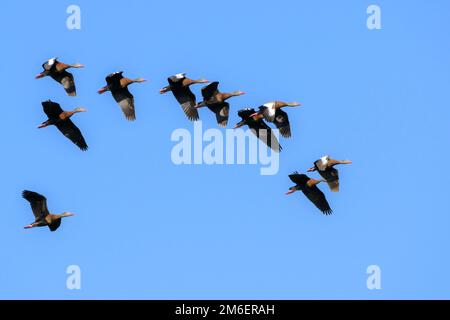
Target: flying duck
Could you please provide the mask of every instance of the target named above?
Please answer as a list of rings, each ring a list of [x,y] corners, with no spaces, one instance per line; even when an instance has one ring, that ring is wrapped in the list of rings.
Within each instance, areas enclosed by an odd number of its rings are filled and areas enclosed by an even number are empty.
[[[199,120],[199,116],[197,111],[195,107],[196,105],[196,98],[190,89],[191,84],[206,83],[211,82],[205,79],[194,80],[186,77],[186,73],[180,73],[167,78],[169,85],[165,87],[160,90],[160,95],[171,91],[178,102],[181,106],[185,114],[189,120],[194,121]]]
[[[338,160],[332,159],[327,155],[314,162],[314,167],[307,170],[309,172],[318,171],[322,178],[325,179],[329,187],[332,192],[339,192],[339,175],[338,170],[333,166],[340,164],[350,164],[353,162],[349,160]]]
[[[296,185],[290,188],[286,195],[289,195],[299,190],[301,190],[306,197],[320,210],[323,214],[328,215],[332,214],[332,210],[329,205],[323,193],[317,186],[317,185],[324,180],[317,180],[310,178],[304,174],[299,174],[297,171],[288,176],[292,182]]]
[[[290,103],[279,101],[273,101],[265,104],[259,107],[259,111],[252,115],[261,118],[263,118],[269,122],[274,123],[279,130],[281,135],[286,138],[291,138],[291,129],[288,116],[286,112],[281,109],[288,106],[293,107],[299,106],[302,104],[295,102],[290,102]]]
[[[230,104],[226,102],[229,98],[246,94],[242,91],[235,91],[231,93],[221,93],[218,89],[219,82],[215,81],[202,88],[201,92],[203,97],[203,101],[197,104],[196,108],[208,107],[214,114],[215,112],[217,123],[221,126],[225,128],[228,122]]]
[[[87,151],[88,147],[82,134],[78,127],[72,122],[70,118],[77,113],[86,112],[87,110],[83,108],[77,108],[72,111],[65,111],[61,108],[59,104],[49,100],[42,103],[43,109],[49,120],[44,121],[38,128],[44,128],[48,126],[52,125],[56,126],[61,133],[62,133],[83,151]]]
[[[74,64],[66,64],[58,61],[57,58],[52,58],[45,62],[42,66],[44,70],[35,77],[37,79],[42,78],[48,76],[52,77],[53,79],[63,85],[64,88],[69,96],[76,96],[76,89],[73,75],[66,70],[72,68],[83,68],[84,66],[78,63]]]
[[[110,91],[114,99],[118,103],[122,110],[127,120],[132,121],[136,120],[135,109],[134,98],[128,89],[128,86],[133,83],[141,83],[146,81],[145,79],[141,78],[132,79],[123,77],[123,71],[110,74],[106,77],[106,81],[107,85],[97,91],[100,94]]]
[[[271,129],[261,118],[257,118],[252,116],[256,111],[252,108],[247,108],[238,111],[238,116],[242,118],[242,120],[234,126],[234,129],[247,125],[256,136],[275,152],[281,152],[282,148],[277,138],[274,133]]]
[[[67,217],[75,215],[70,212],[65,212],[62,214],[51,214],[47,207],[47,200],[44,196],[32,191],[24,190],[21,196],[30,203],[32,211],[35,217],[35,221],[32,223],[24,227],[26,229],[30,229],[36,227],[41,227],[48,226],[52,232],[57,230],[61,223],[61,219]]]

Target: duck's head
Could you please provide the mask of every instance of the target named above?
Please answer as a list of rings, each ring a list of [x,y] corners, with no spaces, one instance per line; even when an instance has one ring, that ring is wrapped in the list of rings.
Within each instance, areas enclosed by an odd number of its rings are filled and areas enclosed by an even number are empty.
[[[35,76],[35,79],[39,79],[45,77],[49,75],[49,71],[47,70],[44,71]]]
[[[259,111],[254,113],[249,116],[250,117],[254,119],[255,120],[263,119],[264,117],[264,109],[260,109]]]
[[[233,96],[240,96],[246,94],[246,92],[242,91],[238,91],[240,90],[236,91],[235,91],[230,94]]]
[[[165,86],[167,87],[162,87],[164,88],[160,89],[159,93],[162,94],[166,93],[170,91],[171,91],[171,87],[169,86]]]
[[[286,106],[290,107],[294,107],[301,106],[302,104],[298,102],[288,102],[290,103],[286,103]]]
[[[74,113],[78,113],[87,112],[87,109],[86,109],[82,107],[78,107],[74,109],[73,112]]]
[[[286,195],[290,195],[299,190],[299,186],[297,185],[295,186],[289,188],[289,189],[286,193]]]
[[[246,120],[243,120],[241,121],[234,126],[233,129],[236,129],[241,127],[247,124]]]
[[[61,218],[70,217],[75,215],[75,213],[71,212],[64,212],[61,216]]]

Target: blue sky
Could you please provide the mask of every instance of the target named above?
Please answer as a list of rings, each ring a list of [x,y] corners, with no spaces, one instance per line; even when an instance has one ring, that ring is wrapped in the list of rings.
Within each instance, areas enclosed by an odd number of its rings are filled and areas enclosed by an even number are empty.
[[[2,124],[0,130],[3,141],[0,189],[2,198],[0,298],[9,299],[357,299],[450,298],[450,259],[448,254],[450,215],[447,205],[449,173],[445,169],[449,135],[450,32],[449,1],[261,1],[259,5],[241,1],[175,1],[170,4],[158,1],[74,1],[6,2],[0,20],[4,48],[0,53],[3,71],[0,83],[3,90]],[[245,90],[248,94],[231,100],[231,126],[239,121],[236,111],[243,107],[254,107],[271,100],[301,101],[304,107],[288,110],[293,130],[293,139],[283,140],[279,174],[261,177],[258,165],[175,166],[170,159],[172,130],[192,127],[172,96],[157,93],[169,75],[180,72],[221,82],[222,91]],[[292,184],[286,175],[295,170],[304,171],[324,153],[339,159],[352,159],[354,164],[341,167],[341,192],[333,195],[322,185],[335,214],[325,217],[299,193],[287,198],[284,194]],[[45,118],[40,103],[50,98],[69,110],[80,105],[90,110],[74,118],[91,148],[83,154],[53,128],[35,129]],[[145,77],[150,82],[133,85],[138,121],[127,123],[110,95],[97,95],[107,73],[123,69],[128,77]],[[23,188],[46,194],[52,212],[74,211],[77,215],[64,221],[59,231],[52,233],[46,228],[23,230],[34,219],[27,203],[20,197]],[[34,80],[44,60],[56,56],[66,63],[85,63],[86,69],[74,70],[78,94],[75,98],[66,96],[63,89],[51,79]],[[372,291],[366,288],[366,267],[375,264],[382,269],[382,290]],[[66,267],[78,264],[82,271],[82,290],[66,290]],[[382,7],[382,30],[368,30],[366,9],[372,3]],[[81,6],[81,30],[66,29],[66,9],[71,3]],[[204,128],[216,127],[212,114],[207,110],[200,110]]]

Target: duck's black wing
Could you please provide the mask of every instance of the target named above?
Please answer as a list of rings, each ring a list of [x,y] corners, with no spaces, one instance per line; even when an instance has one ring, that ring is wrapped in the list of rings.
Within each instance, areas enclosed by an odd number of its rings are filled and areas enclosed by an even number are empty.
[[[61,224],[61,217],[60,219],[56,219],[50,223],[48,224],[49,230],[53,232],[57,230]]]
[[[87,151],[88,147],[84,138],[81,132],[77,126],[69,119],[65,119],[67,120],[57,122],[55,125],[59,130],[62,133],[75,144],[83,151]]]
[[[105,79],[107,83],[108,86],[113,87],[109,89],[111,89],[115,87],[120,87],[120,79],[124,78],[123,77],[123,71],[118,71],[120,72],[115,72],[108,75]]]
[[[300,174],[296,171],[289,175],[290,180],[297,185],[301,187],[304,187],[309,179],[309,177],[304,174]]]
[[[281,135],[286,138],[290,138],[291,136],[291,130],[288,116],[286,112],[280,109],[277,109],[275,113],[274,123],[277,128],[278,128]]]
[[[261,119],[257,120],[251,119],[248,122],[248,126],[249,126],[259,139],[275,152],[279,152],[283,149],[282,148],[277,138],[270,127]]]
[[[201,91],[203,99],[205,102],[210,100],[219,93],[218,87],[219,83],[219,82],[215,81],[217,82],[213,82],[205,86],[201,89]]]
[[[76,96],[76,90],[74,78],[72,74],[71,73],[64,70],[65,71],[55,72],[51,73],[50,75],[53,79],[61,84],[64,88],[66,92],[69,96]]]
[[[189,120],[194,121],[199,120],[198,110],[195,108],[196,104],[196,98],[188,86],[183,86],[183,78],[179,79],[175,77],[169,77],[168,80],[172,92],[174,96],[178,102],[181,106],[185,114]]]
[[[63,111],[63,110],[58,103],[53,102],[50,100],[49,100],[41,103],[43,107],[43,110],[50,120],[51,119],[59,118],[59,116]]]
[[[226,127],[228,122],[230,105],[226,102],[221,102],[223,103],[218,103],[212,104],[207,106],[211,111],[215,113],[217,122],[220,126],[225,127]]]
[[[31,205],[32,211],[35,217],[35,221],[38,221],[44,219],[49,213],[47,206],[47,200],[44,196],[32,191],[24,190],[22,193],[22,197],[27,200],[30,204]]]
[[[136,115],[135,111],[134,98],[132,94],[130,92],[127,87],[123,87],[125,88],[120,88],[111,90],[113,97],[117,103],[118,103],[122,110],[127,120],[132,121],[136,120]]]
[[[315,185],[311,187],[306,186],[305,188],[302,188],[302,191],[307,198],[320,210],[323,214],[328,215],[332,214],[332,211],[326,198],[322,191]]]
[[[319,170],[316,165],[316,168],[319,173],[323,179],[325,179],[329,187],[332,192],[338,192],[339,190],[339,173],[337,169],[333,167],[328,167],[324,170]]]

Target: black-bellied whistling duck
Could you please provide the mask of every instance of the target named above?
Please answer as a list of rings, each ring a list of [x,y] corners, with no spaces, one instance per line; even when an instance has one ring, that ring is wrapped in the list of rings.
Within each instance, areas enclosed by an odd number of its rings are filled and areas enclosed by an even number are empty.
[[[203,101],[198,104],[195,108],[207,107],[213,112],[215,113],[217,122],[220,126],[226,127],[228,122],[229,112],[229,108],[230,106],[228,102],[226,102],[229,98],[246,94],[242,91],[235,91],[231,93],[221,93],[218,89],[219,82],[212,82],[212,83],[202,88],[201,93],[202,91]]]
[[[44,71],[37,75],[36,79],[42,78],[46,76],[50,76],[56,81],[62,84],[66,91],[69,96],[76,96],[76,89],[73,75],[66,70],[72,68],[83,68],[84,66],[78,63],[74,64],[66,64],[58,61],[57,58],[50,59],[42,65]]]
[[[163,94],[171,91],[178,102],[181,106],[185,114],[189,120],[194,121],[200,120],[199,119],[198,113],[195,107],[196,105],[196,97],[192,92],[189,87],[193,84],[204,83],[209,83],[209,81],[205,79],[194,80],[186,77],[186,73],[181,73],[175,75],[168,78],[169,85],[161,89],[159,93]]]
[[[287,113],[280,108],[287,107],[294,107],[302,105],[296,102],[292,102],[288,103],[280,101],[273,101],[265,104],[259,107],[259,111],[252,116],[260,117],[270,122],[273,122],[278,129],[279,129],[280,133],[283,137],[287,138],[291,137],[291,130],[289,121]]]
[[[320,182],[323,182],[323,180],[317,180],[310,178],[304,174],[299,174],[297,171],[288,176],[292,182],[296,184],[296,185],[290,188],[286,194],[289,195],[299,190],[301,190],[306,197],[320,210],[323,214],[328,215],[332,214],[332,210],[329,205],[323,193],[317,186]]]
[[[82,112],[86,112],[87,110],[83,108],[77,108],[72,111],[65,111],[61,108],[59,104],[49,100],[42,103],[44,111],[49,119],[42,123],[38,128],[44,128],[51,125],[55,125],[61,133],[62,133],[82,150],[86,151],[88,148],[84,138],[79,129],[70,119],[74,114]]]
[[[59,215],[50,213],[47,207],[47,199],[43,196],[35,192],[25,190],[22,194],[23,198],[27,200],[30,204],[35,218],[34,222],[24,227],[26,229],[30,229],[36,227],[41,227],[48,226],[51,231],[56,231],[61,223],[61,219],[65,217],[73,216],[74,214],[70,212],[65,212]]]
[[[234,126],[235,129],[247,125],[256,136],[262,141],[270,148],[274,151],[278,152],[282,150],[282,148],[278,140],[269,126],[260,118],[255,117],[251,116],[256,112],[253,108],[247,108],[238,111],[238,115],[243,119]]]
[[[133,83],[141,83],[147,81],[142,78],[132,79],[123,77],[123,71],[119,71],[108,75],[106,78],[107,85],[99,90],[98,91],[99,95],[109,91],[111,92],[114,99],[118,103],[122,110],[127,120],[132,121],[136,120],[135,109],[134,98],[132,94],[128,91],[128,86]]]
[[[333,166],[340,164],[350,164],[353,162],[349,160],[338,160],[332,159],[327,155],[318,160],[314,162],[314,167],[307,170],[309,172],[318,171],[321,176],[325,179],[329,187],[332,192],[339,192],[339,175],[338,170]]]

